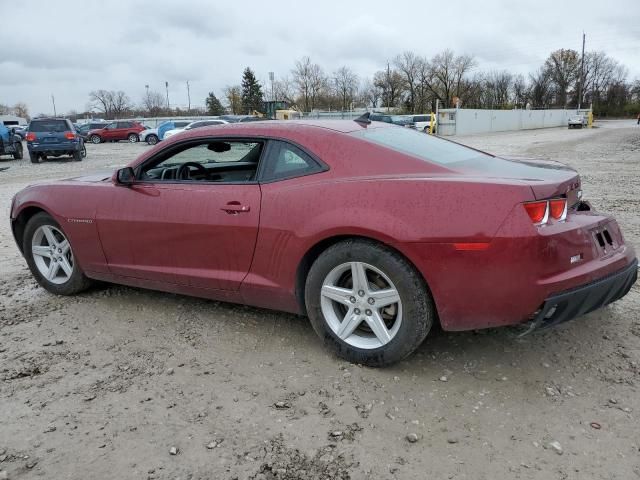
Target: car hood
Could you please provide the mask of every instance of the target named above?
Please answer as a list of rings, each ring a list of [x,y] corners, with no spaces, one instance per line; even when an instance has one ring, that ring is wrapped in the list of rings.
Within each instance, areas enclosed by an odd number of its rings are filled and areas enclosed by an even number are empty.
[[[113,176],[114,170],[103,170],[94,172],[84,175],[76,177],[69,178],[64,180],[65,181],[84,182],[88,182],[93,183],[100,182],[108,180]]]
[[[152,133],[157,134],[158,130],[158,128],[153,128],[151,129],[146,129],[140,132],[140,135],[147,135]]]

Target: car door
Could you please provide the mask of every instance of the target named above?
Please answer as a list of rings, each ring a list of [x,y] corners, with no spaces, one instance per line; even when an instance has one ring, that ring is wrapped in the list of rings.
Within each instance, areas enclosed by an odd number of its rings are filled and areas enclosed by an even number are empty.
[[[114,140],[126,140],[130,129],[132,126],[132,122],[122,121],[117,122],[116,128],[114,131]]]
[[[221,290],[237,290],[250,268],[258,231],[261,195],[260,187],[255,179],[259,160],[264,146],[262,141],[229,141],[229,150],[217,152],[208,149],[209,145],[220,142],[209,139],[194,141],[186,149],[184,145],[173,145],[158,153],[138,169],[136,183],[128,187],[114,185],[106,190],[97,210],[96,221],[110,272],[119,275],[198,288]],[[203,180],[190,166],[187,179],[178,179],[176,174],[180,166],[186,162],[197,163],[220,173]]]
[[[105,126],[102,132],[102,137],[104,141],[110,141],[115,139],[115,133],[117,130],[117,122],[113,122]]]

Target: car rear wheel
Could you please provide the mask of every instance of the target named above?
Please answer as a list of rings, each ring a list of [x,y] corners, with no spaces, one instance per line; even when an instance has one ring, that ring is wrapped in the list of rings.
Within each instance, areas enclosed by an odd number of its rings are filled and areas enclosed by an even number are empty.
[[[40,163],[40,155],[36,153],[32,152],[30,152],[29,155],[31,163]]]
[[[48,213],[41,212],[33,216],[26,225],[23,241],[23,251],[29,267],[37,282],[44,288],[52,293],[62,295],[69,295],[77,293],[88,288],[91,282],[83,273],[75,260],[69,241],[62,229]]]
[[[139,141],[139,139],[138,135],[134,133],[130,133],[127,138],[130,143],[135,143]]]
[[[82,152],[81,150],[77,150],[73,152],[72,155],[74,161],[82,161],[83,155],[82,157]]]
[[[92,135],[90,138],[91,142],[95,144],[97,144],[101,143],[102,140],[101,140],[100,136],[96,135]]]
[[[82,158],[86,158],[87,155],[86,146],[83,141],[81,150],[81,154]]]
[[[434,321],[435,313],[432,298],[424,281],[416,270],[399,253],[372,241],[356,239],[341,242],[332,246],[322,253],[311,267],[306,283],[305,300],[308,314],[315,331],[339,356],[349,361],[376,367],[389,365],[401,360],[413,352],[426,337]]]
[[[151,134],[146,137],[146,142],[150,145],[154,145],[158,143],[158,138],[155,134]]]
[[[21,143],[16,143],[14,149],[15,147],[15,150],[13,154],[13,158],[17,160],[22,160],[24,155],[23,151],[23,147]]]

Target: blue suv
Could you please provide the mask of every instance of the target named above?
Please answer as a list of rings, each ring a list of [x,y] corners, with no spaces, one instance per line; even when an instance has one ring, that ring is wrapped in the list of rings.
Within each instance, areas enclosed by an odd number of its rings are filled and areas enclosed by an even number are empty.
[[[49,156],[56,157],[68,155],[72,157],[74,161],[81,161],[86,155],[86,149],[83,138],[77,134],[73,125],[70,120],[57,118],[39,118],[31,121],[26,135],[27,147],[30,157],[32,163],[38,163],[42,160],[46,160]]]

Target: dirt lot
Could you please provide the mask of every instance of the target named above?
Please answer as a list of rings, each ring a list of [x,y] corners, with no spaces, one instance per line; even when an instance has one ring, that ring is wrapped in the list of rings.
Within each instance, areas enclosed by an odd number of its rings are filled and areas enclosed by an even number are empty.
[[[123,164],[149,147],[141,144],[88,145],[88,158],[81,163],[61,162],[33,165],[27,161],[1,161],[0,184],[0,347],[0,478],[148,479],[365,479],[422,478],[445,479],[640,479],[640,288],[636,285],[627,297],[613,305],[556,329],[517,340],[507,329],[452,334],[437,332],[428,338],[417,354],[395,367],[382,370],[368,369],[338,360],[324,350],[304,317],[117,286],[103,286],[74,298],[57,298],[45,292],[33,281],[13,241],[7,220],[11,196],[28,183]],[[581,170],[586,200],[618,217],[628,241],[640,246],[639,184],[640,166],[640,129],[630,122],[603,122],[597,130],[556,129],[458,138],[462,142],[502,154],[555,158]],[[416,442],[408,442],[407,434],[416,434]]]

